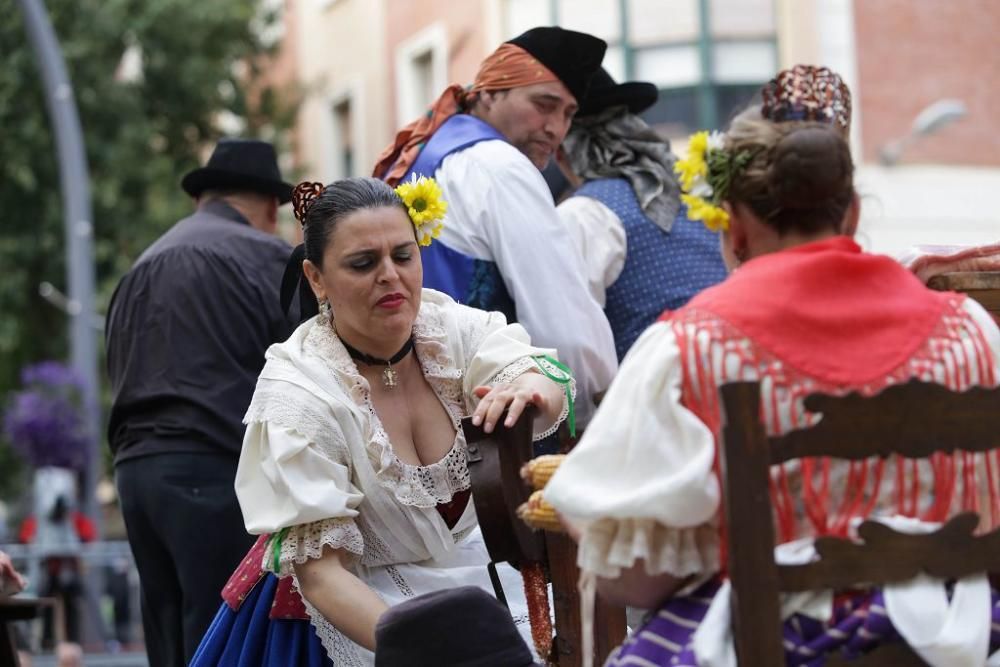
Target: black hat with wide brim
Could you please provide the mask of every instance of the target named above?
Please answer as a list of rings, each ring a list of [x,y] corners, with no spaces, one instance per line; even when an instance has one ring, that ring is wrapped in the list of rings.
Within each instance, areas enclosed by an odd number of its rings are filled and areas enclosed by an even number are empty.
[[[528,52],[553,73],[567,88],[576,99],[578,104],[585,98],[592,78],[600,68],[607,46],[606,42],[592,35],[556,27],[538,27],[527,31],[507,42],[517,46]]]
[[[198,197],[204,190],[243,190],[276,196],[283,205],[291,200],[293,186],[282,180],[274,148],[270,143],[257,140],[228,138],[220,140],[205,166],[191,171],[182,178],[181,186],[191,197]]]
[[[410,598],[384,612],[378,620],[375,631],[375,667],[539,667],[513,620],[508,609],[493,596],[476,586],[461,586],[432,592]]]
[[[625,106],[630,113],[638,114],[652,106],[657,102],[659,94],[657,86],[648,82],[636,82],[616,83],[605,69],[601,68],[593,77],[587,97],[583,100],[577,113],[578,117],[593,115],[615,106]]]

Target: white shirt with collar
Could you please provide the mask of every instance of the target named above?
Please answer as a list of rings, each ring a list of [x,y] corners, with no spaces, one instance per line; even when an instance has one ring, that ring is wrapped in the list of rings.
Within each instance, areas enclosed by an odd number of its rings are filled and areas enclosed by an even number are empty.
[[[603,308],[606,304],[606,291],[619,277],[623,269],[627,252],[627,237],[623,223],[611,209],[597,199],[586,196],[570,196],[558,205],[557,212],[567,228],[585,263],[588,286],[593,297]]]
[[[486,140],[445,157],[435,174],[449,207],[441,240],[449,247],[470,257],[495,262],[516,306],[518,319],[538,346],[555,348],[578,380],[577,420],[582,427],[594,412],[593,395],[607,389],[618,367],[612,332],[600,302],[595,299],[588,284],[588,270],[573,241],[567,238],[565,223],[561,221],[541,173],[520,151],[502,140]]]

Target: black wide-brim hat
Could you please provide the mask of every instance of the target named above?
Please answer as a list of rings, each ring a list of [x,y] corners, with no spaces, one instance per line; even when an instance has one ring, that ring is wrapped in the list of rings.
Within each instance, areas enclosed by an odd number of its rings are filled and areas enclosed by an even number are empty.
[[[258,140],[226,138],[219,141],[206,165],[190,172],[183,177],[180,185],[191,197],[198,197],[203,191],[211,189],[224,190],[243,190],[276,196],[283,205],[291,200],[293,186],[282,180],[274,148],[270,143]]]
[[[567,88],[579,104],[585,99],[592,78],[599,69],[607,47],[606,42],[589,34],[568,30],[558,27],[536,27],[521,34],[507,42],[522,48],[533,56],[554,74]]]
[[[658,101],[659,91],[656,85],[648,82],[636,82],[616,83],[607,71],[602,67],[592,78],[587,97],[580,103],[580,107],[577,113],[577,117],[593,115],[615,106],[625,106],[630,113],[637,114],[654,105]]]
[[[531,652],[517,628],[507,608],[486,591],[473,586],[464,586],[432,592],[411,598],[383,612],[376,626],[375,667],[542,667],[533,660]]]

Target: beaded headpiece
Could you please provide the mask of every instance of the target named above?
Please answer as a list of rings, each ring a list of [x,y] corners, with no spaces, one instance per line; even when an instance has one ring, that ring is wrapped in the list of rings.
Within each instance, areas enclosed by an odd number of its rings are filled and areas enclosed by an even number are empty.
[[[845,134],[850,130],[851,106],[850,91],[840,76],[825,67],[800,64],[780,72],[761,89],[762,102],[761,116],[771,122],[808,121],[831,124]],[[728,230],[729,216],[721,206],[733,179],[743,171],[752,158],[752,154],[745,151],[733,153],[725,148],[725,136],[720,133],[700,132],[692,136],[687,156],[675,163],[675,171],[679,174],[683,193],[681,199],[687,207],[688,218],[702,221],[712,231]]]
[[[762,116],[773,122],[796,121],[811,121],[835,124],[845,132],[849,131],[851,115],[851,97],[849,89],[840,76],[826,67],[799,64],[780,72],[762,88]]]
[[[292,193],[292,199],[293,213],[296,219],[300,224],[304,225],[307,213],[309,208],[313,202],[323,191],[325,187],[322,183],[305,181],[300,183],[293,188]]]

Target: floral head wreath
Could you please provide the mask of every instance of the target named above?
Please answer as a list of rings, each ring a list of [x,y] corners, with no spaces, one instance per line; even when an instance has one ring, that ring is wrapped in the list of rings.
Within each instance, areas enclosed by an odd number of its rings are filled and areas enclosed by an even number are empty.
[[[414,174],[409,182],[405,182],[393,189],[401,199],[416,230],[418,245],[429,246],[433,238],[438,238],[443,228],[443,221],[447,208],[447,203],[443,198],[440,187],[434,179]],[[318,182],[301,182],[293,189],[292,196],[293,213],[300,224],[304,224],[307,213],[315,199],[321,195],[326,186]]]
[[[693,220],[701,220],[711,231],[727,231],[729,226],[729,215],[720,205],[727,196],[733,177],[744,169],[753,157],[749,151],[740,151],[734,154],[724,148],[724,134],[717,132],[700,131],[691,137],[687,157],[675,163],[675,171],[679,174],[682,190],[681,199],[688,209],[687,216]]]
[[[443,198],[441,189],[434,179],[413,174],[410,181],[401,183],[394,189],[406,207],[410,218],[416,229],[418,245],[423,246],[429,246],[432,240],[439,237],[443,227],[443,222],[447,209],[447,203]]]
[[[840,76],[825,67],[800,64],[778,73],[776,77],[762,87],[761,115],[765,119],[775,123],[791,121],[810,121],[830,124],[844,134],[850,130],[851,104],[850,91]],[[719,206],[726,197],[733,178],[744,170],[754,156],[750,151],[742,151],[732,154],[724,148],[725,136],[717,132],[710,133],[702,131],[691,137],[687,159],[675,162],[675,171],[679,174],[683,192],[681,199],[688,207],[688,218],[702,221],[712,231],[726,231],[729,225],[729,215]]]

